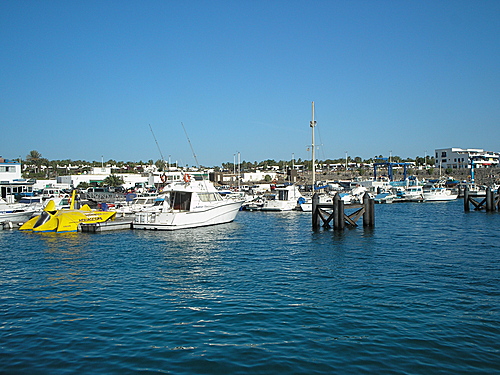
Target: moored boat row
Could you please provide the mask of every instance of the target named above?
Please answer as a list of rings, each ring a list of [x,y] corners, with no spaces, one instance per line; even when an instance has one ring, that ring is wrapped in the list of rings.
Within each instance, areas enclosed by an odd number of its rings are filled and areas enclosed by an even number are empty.
[[[183,181],[168,183],[159,192],[138,195],[125,204],[120,200],[117,204],[101,202],[98,210],[93,210],[75,197],[53,197],[46,206],[40,202],[19,203],[0,201],[0,207],[9,208],[0,211],[0,222],[17,222],[24,223],[19,229],[36,232],[51,231],[62,232],[82,230],[83,226],[95,228],[89,231],[111,230],[128,227],[126,223],[111,223],[117,218],[123,218],[133,229],[154,230],[174,230],[226,223],[234,220],[239,210],[276,211],[280,212],[296,210],[312,212],[312,192],[305,192],[297,185],[292,184],[274,187],[271,191],[254,195],[252,192],[226,192],[222,194],[213,183],[202,178],[194,178],[186,174]],[[458,193],[438,182],[428,184],[384,185],[388,189],[382,192],[382,187],[378,186],[378,195],[360,181],[348,183],[336,184],[331,183],[323,185],[316,189],[321,204],[331,203],[337,193],[345,205],[360,204],[365,194],[370,194],[376,203],[450,201],[458,198]],[[81,208],[77,208],[77,203],[83,204]],[[9,220],[6,215],[11,215]]]

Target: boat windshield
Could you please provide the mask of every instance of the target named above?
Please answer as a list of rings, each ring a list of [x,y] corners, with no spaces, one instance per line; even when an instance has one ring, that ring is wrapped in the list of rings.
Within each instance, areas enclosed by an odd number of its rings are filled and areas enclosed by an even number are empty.
[[[36,228],[44,224],[49,220],[50,220],[51,216],[48,212],[44,211],[43,211],[40,216],[39,218],[33,227],[34,228]]]
[[[190,192],[185,192],[175,191],[170,194],[170,205],[174,210],[189,211],[190,207],[192,193]]]

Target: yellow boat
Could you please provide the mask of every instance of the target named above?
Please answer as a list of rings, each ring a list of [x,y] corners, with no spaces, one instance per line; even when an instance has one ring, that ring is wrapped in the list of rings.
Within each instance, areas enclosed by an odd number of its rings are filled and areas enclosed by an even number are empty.
[[[93,210],[87,205],[82,206],[80,209],[74,209],[75,197],[75,191],[73,191],[71,202],[70,209],[64,209],[56,210],[55,203],[53,200],[49,201],[41,214],[29,220],[20,227],[19,230],[38,232],[46,232],[50,231],[61,232],[76,232],[79,228],[79,224],[84,223],[97,223],[104,222],[115,219],[116,212],[102,211],[97,211]]]

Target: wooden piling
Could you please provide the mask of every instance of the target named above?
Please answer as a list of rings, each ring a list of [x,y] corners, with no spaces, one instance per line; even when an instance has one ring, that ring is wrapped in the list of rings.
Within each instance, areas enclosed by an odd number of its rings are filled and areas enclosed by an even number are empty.
[[[365,210],[363,214],[363,226],[366,227],[373,227],[375,223],[374,213],[375,209],[374,208],[374,199],[370,197],[369,193],[365,193],[363,197],[363,202],[364,210]]]
[[[365,193],[363,197],[363,204],[365,208],[365,210],[363,214],[363,226],[365,227],[370,226],[370,210],[369,197],[367,193]]]
[[[327,229],[332,227],[331,223],[333,222],[333,228],[336,230],[342,230],[347,226],[356,228],[358,219],[363,215],[363,227],[372,227],[375,225],[374,200],[367,192],[364,196],[361,204],[351,204],[345,205],[344,201],[341,198],[338,192],[334,197],[332,203],[320,203],[319,195],[315,194],[313,195],[312,204],[312,226],[313,230],[319,229],[321,225],[320,218],[323,223],[323,227]],[[347,209],[358,209],[348,214],[344,211]]]
[[[490,212],[494,211],[494,199],[493,192],[491,188],[487,188],[486,193],[486,212]]]
[[[318,193],[314,193],[313,197],[312,198],[312,224],[313,230],[315,230],[319,229],[320,225],[319,224],[319,214],[317,211],[319,208],[319,197]]]
[[[500,211],[500,191],[495,192],[491,188],[487,188],[485,196],[479,196],[472,193],[466,187],[464,194],[464,211],[469,213],[471,203],[474,207],[475,211],[485,210],[487,212],[493,212],[497,210]],[[475,199],[479,197],[481,199]]]
[[[469,200],[469,189],[470,188],[466,187],[464,193],[464,210],[465,212],[469,212],[470,211]]]
[[[336,213],[337,217],[335,219],[334,225],[334,229],[338,230],[342,230],[345,228],[344,211],[344,201],[339,197],[339,198],[336,203]]]
[[[494,195],[494,209],[500,211],[500,189],[499,187],[497,191]]]
[[[341,199],[340,194],[337,192],[334,197],[333,201],[332,214],[334,221],[334,229],[336,224],[339,220],[343,220],[343,217],[341,218],[340,219],[338,211],[339,213],[338,207],[339,209],[339,203],[338,203]]]

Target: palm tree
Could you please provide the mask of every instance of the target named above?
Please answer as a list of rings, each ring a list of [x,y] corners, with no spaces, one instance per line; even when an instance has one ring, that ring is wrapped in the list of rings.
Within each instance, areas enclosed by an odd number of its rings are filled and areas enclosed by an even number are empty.
[[[155,164],[159,172],[163,171],[165,168],[165,163],[164,161],[159,159],[159,160],[156,161]]]
[[[26,159],[26,163],[29,164],[34,167],[35,174],[36,172],[37,174],[41,165],[42,154],[35,150],[33,150],[27,155]]]
[[[124,183],[123,177],[115,175],[112,174],[110,175],[104,179],[103,184],[107,186],[117,187],[123,185]]]
[[[42,158],[38,160],[40,164],[41,165],[45,166],[45,178],[49,179],[47,178],[49,178],[50,171],[49,173],[50,167],[50,161],[46,158]]]

